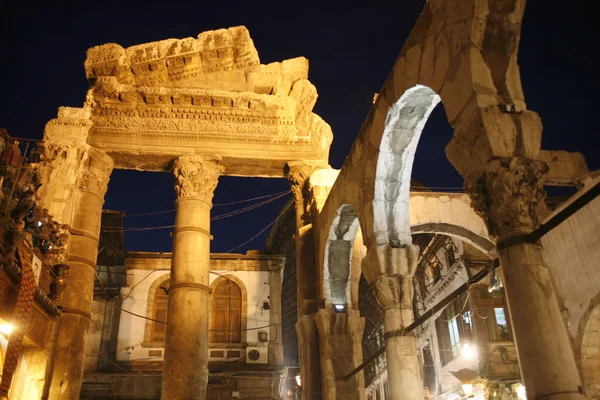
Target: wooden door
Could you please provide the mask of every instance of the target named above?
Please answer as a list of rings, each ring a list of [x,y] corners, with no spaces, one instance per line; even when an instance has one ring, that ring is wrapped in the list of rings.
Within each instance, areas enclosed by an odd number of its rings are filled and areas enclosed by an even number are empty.
[[[168,307],[168,296],[165,289],[169,286],[169,281],[164,283],[156,290],[154,302],[154,311],[153,316],[152,331],[151,340],[153,341],[164,342],[166,334],[167,311]],[[158,321],[166,322],[164,323],[156,322]]]
[[[211,342],[216,343],[241,343],[241,325],[242,299],[241,290],[239,286],[230,280],[226,280],[217,286],[213,293],[212,325]]]

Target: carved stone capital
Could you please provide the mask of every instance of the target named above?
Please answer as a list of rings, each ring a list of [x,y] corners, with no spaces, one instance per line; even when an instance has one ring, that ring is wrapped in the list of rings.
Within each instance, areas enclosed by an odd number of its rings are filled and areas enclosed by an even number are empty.
[[[297,204],[300,202],[304,202],[305,187],[307,182],[311,175],[318,167],[315,165],[304,163],[288,163],[288,170],[286,175],[289,182],[295,199]]]
[[[412,309],[412,302],[414,291],[412,280],[412,276],[390,275],[381,275],[374,283],[374,292],[378,303],[383,310],[387,310],[395,308],[399,308]]]
[[[114,164],[112,158],[105,153],[92,147],[87,153],[83,161],[82,170],[78,185],[79,189],[83,192],[88,192],[93,193],[103,198],[106,193],[111,172],[112,172]]]
[[[465,180],[464,186],[471,199],[473,208],[485,221],[491,234],[501,239],[520,234],[528,233],[535,229],[538,224],[538,207],[543,206],[543,201],[546,195],[543,189],[543,178],[548,172],[548,167],[546,163],[518,157],[504,157],[491,160],[477,173]]]
[[[173,173],[176,179],[175,188],[177,198],[192,197],[200,198],[208,203],[212,203],[214,192],[218,182],[218,178],[225,169],[220,163],[220,156],[208,158],[199,156],[182,156],[175,160],[173,167]]]
[[[381,276],[398,276],[411,277],[415,274],[419,254],[419,250],[417,246],[412,245],[401,247],[393,247],[388,244],[377,246],[372,246],[368,248],[366,256],[363,258],[361,268],[366,278],[369,282],[373,282]]]

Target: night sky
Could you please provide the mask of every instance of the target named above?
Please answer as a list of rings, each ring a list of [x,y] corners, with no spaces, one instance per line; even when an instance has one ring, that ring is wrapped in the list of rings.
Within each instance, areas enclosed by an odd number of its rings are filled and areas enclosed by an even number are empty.
[[[133,3],[101,1],[34,7],[32,2],[0,2],[0,127],[5,127],[12,136],[41,139],[45,122],[55,117],[59,105],[81,107],[88,87],[83,67],[86,49],[112,41],[125,47],[170,38],[196,37],[200,32],[244,24],[249,30],[263,64],[300,56],[306,56],[310,62],[309,78],[320,93],[315,111],[333,127],[334,137],[330,158],[331,167],[340,168],[371,105],[374,93],[378,92],[422,9],[424,0],[370,2],[358,7],[349,2],[195,1],[178,5],[173,1]],[[526,10],[519,59],[526,101],[529,109],[540,113],[544,125],[543,148],[583,152],[591,170],[600,168],[598,130],[596,126],[599,84],[598,73],[593,63],[599,40],[596,16],[577,2],[530,0]],[[126,211],[126,228],[173,225],[174,213],[167,213],[138,218],[132,215],[173,209],[175,197],[172,174],[118,170],[112,173],[104,208]],[[453,134],[440,104],[425,127],[414,164],[413,177],[425,185],[440,188],[460,188],[462,180],[445,158],[444,149]],[[224,252],[248,240],[275,218],[290,196],[286,196],[263,207],[212,224],[212,252]],[[220,204],[283,191],[289,188],[286,179],[266,179],[221,177],[213,203]],[[126,245],[129,250],[170,251],[172,243],[169,229],[126,233]],[[264,247],[267,231],[235,252]],[[213,207],[213,216],[228,212],[253,203]]]

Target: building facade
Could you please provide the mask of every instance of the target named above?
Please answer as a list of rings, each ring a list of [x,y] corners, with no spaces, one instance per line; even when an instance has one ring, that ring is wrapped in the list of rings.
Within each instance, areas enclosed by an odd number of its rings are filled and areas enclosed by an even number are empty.
[[[250,399],[278,399],[282,397],[283,381],[286,370],[283,360],[283,350],[281,328],[281,283],[285,257],[253,251],[246,254],[211,254],[209,310],[209,377],[207,399],[245,398]],[[126,252],[124,266],[100,267],[101,271],[112,270],[113,275],[122,270],[126,275],[126,285],[120,288],[119,296],[109,299],[99,294],[94,302],[94,310],[88,343],[94,350],[86,360],[86,373],[81,398],[90,399],[112,398],[117,399],[143,398],[152,399],[159,398],[168,313],[168,294],[170,285],[171,253]],[[114,358],[107,364],[103,354],[114,347]]]

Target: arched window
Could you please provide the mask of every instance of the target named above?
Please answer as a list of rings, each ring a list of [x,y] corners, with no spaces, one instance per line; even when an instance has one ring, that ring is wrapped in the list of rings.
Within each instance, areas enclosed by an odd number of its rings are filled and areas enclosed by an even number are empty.
[[[242,292],[239,286],[234,282],[230,280],[225,280],[214,289],[212,299],[212,323],[210,339],[211,343],[241,343],[242,313]]]
[[[151,332],[151,342],[165,342],[168,302],[168,297],[167,292],[169,285],[169,281],[167,280],[160,285],[155,292],[153,310],[152,319],[153,317]],[[156,321],[162,321],[163,323]]]

